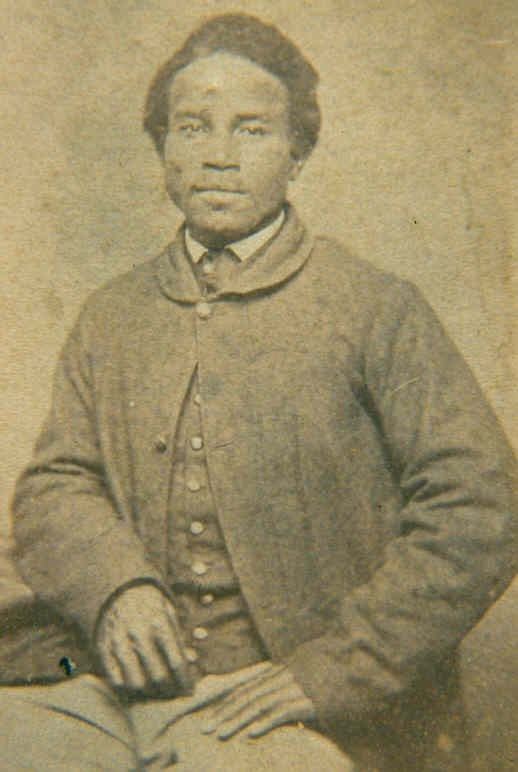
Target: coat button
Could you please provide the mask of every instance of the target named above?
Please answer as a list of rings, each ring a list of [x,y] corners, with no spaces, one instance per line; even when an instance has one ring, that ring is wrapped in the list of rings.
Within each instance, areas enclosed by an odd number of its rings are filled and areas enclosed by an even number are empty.
[[[154,443],[154,447],[156,451],[160,453],[164,453],[167,449],[167,441],[165,437],[164,436],[160,436],[158,437],[157,437]]]
[[[196,405],[199,406],[201,405],[201,396],[198,392],[194,397],[194,400],[193,400]]]
[[[191,438],[190,442],[192,449],[197,451],[202,449],[203,447],[203,438],[200,436],[195,436]]]
[[[208,632],[206,628],[200,626],[193,629],[193,636],[196,640],[201,641],[207,639],[208,635]]]
[[[196,535],[200,535],[205,529],[205,525],[200,521],[195,520],[191,522],[190,526],[190,530],[191,534]]]
[[[211,605],[214,601],[214,595],[211,593],[207,593],[201,596],[201,604],[205,606],[207,606]]]
[[[210,304],[205,301],[199,301],[196,305],[196,313],[200,319],[207,319],[211,316],[212,310]]]

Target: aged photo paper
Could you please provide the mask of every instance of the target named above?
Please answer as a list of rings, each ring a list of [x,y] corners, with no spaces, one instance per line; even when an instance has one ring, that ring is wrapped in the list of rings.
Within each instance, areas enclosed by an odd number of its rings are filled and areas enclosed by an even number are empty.
[[[518,451],[517,254],[518,5],[515,0],[235,0],[1,0],[0,236],[3,264],[0,483],[0,769],[357,770],[510,772],[518,767],[518,549],[514,455]]]

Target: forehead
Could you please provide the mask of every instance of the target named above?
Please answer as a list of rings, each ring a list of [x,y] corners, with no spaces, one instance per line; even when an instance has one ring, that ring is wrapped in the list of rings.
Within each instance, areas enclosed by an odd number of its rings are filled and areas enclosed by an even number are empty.
[[[199,106],[204,108],[218,105],[225,105],[232,108],[249,111],[265,110],[270,113],[285,113],[288,102],[288,92],[283,82],[271,73],[247,59],[236,55],[221,52],[195,60],[177,73],[170,84],[169,101],[171,111],[182,109],[187,105]]]

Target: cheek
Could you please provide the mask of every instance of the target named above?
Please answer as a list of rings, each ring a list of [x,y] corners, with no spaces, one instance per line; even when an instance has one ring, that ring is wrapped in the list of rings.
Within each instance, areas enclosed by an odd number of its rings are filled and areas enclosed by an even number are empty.
[[[256,189],[269,190],[284,190],[287,186],[292,171],[293,161],[290,153],[286,151],[284,143],[281,147],[275,144],[262,148],[259,153],[253,148],[249,151],[243,151],[241,159],[241,168]]]
[[[186,162],[181,158],[168,156],[164,162],[164,173],[166,185],[168,190],[173,190],[179,192],[189,187],[193,168],[192,164]]]
[[[199,154],[196,147],[191,144],[187,145],[179,141],[174,142],[171,140],[167,140],[165,145],[164,152],[164,165],[168,176],[188,177],[191,170],[195,170],[199,164]]]
[[[164,176],[166,188],[170,194],[179,190],[182,184],[182,178],[181,167],[169,160],[164,163]]]
[[[169,159],[164,162],[164,166],[165,174],[168,179],[173,179],[182,175],[182,165]]]
[[[164,178],[165,188],[171,200],[182,209],[188,206],[189,181],[185,179],[182,165],[168,159],[164,164]]]
[[[261,190],[267,195],[269,194],[273,196],[284,194],[288,186],[291,173],[291,165],[288,161],[282,162],[277,158],[273,158],[268,161],[263,168],[267,172],[261,176],[257,174],[257,188]]]

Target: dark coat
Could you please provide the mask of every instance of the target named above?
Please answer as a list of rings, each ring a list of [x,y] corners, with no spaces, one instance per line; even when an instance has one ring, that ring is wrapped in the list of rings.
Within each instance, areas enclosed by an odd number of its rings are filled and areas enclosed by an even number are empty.
[[[15,528],[20,570],[39,597],[91,635],[101,606],[120,585],[142,576],[162,583],[166,564],[168,503],[175,426],[194,368],[198,364],[208,465],[219,517],[231,558],[254,620],[273,658],[287,663],[314,702],[323,730],[342,740],[346,750],[365,743],[386,758],[409,750],[419,769],[419,742],[449,754],[451,731],[439,728],[436,717],[453,692],[452,653],[461,639],[509,583],[516,564],[516,521],[511,498],[513,455],[471,373],[424,300],[411,285],[353,258],[333,240],[310,238],[291,210],[279,237],[237,269],[205,319],[196,314],[199,291],[185,251],[183,234],[160,256],[97,292],[87,303],[60,359],[51,415],[40,438],[33,463],[19,483],[15,501]]]

